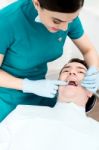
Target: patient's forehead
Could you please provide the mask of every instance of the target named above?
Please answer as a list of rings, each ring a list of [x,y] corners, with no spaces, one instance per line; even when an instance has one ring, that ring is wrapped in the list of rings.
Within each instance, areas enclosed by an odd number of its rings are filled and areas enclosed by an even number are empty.
[[[78,62],[71,62],[67,64],[63,67],[62,72],[64,69],[68,69],[71,68],[69,69],[73,68],[78,69],[82,69],[86,71],[87,71],[87,68],[82,64]]]

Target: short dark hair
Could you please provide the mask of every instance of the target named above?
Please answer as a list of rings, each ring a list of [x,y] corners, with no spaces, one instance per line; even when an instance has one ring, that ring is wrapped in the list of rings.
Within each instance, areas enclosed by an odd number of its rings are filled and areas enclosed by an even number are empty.
[[[68,63],[77,62],[83,64],[88,70],[88,65],[87,64],[84,60],[77,58],[72,58],[71,61],[70,59]]]
[[[65,13],[73,13],[80,9],[80,7],[81,9],[84,3],[84,0],[38,0],[40,4],[41,8],[44,8],[48,10],[53,11]]]

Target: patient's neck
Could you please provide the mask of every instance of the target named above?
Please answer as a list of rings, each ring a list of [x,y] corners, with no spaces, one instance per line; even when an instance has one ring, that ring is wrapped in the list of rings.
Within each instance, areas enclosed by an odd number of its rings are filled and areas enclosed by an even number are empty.
[[[78,106],[84,107],[85,108],[87,100],[86,99],[81,97],[81,98],[78,96],[76,94],[74,98],[74,96],[72,97],[73,96],[70,97],[65,95],[65,97],[63,94],[59,93],[58,97],[58,101],[62,103],[67,103],[72,102],[76,104]]]

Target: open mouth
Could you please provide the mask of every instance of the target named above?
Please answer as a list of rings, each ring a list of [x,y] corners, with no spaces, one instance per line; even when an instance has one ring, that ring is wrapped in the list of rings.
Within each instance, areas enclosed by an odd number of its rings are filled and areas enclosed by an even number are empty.
[[[70,86],[78,86],[78,83],[75,81],[69,81],[68,84]]]

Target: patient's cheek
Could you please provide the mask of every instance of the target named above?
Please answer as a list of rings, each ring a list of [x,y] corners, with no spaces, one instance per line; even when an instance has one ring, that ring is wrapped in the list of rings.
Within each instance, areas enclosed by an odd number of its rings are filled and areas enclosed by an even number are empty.
[[[59,86],[59,90],[58,90],[61,94],[65,89],[65,87],[61,86]]]
[[[79,93],[80,97],[83,96],[81,97],[86,97],[87,99],[87,90],[85,88],[81,87],[79,87],[78,91],[78,95]]]

